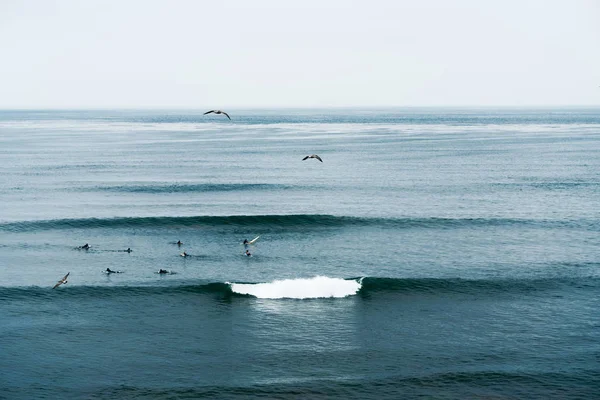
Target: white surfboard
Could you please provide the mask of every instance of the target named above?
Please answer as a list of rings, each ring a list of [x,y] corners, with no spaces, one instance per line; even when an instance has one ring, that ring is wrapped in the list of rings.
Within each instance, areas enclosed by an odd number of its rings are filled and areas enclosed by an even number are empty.
[[[259,238],[261,236],[258,236],[256,237],[250,241],[239,243],[242,244],[245,246],[254,244]]]

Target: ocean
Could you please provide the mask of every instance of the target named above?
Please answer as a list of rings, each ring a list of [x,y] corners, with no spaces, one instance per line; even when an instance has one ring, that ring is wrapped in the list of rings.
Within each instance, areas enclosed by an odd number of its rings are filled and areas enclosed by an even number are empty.
[[[600,109],[391,108],[387,109],[226,109],[232,119],[198,110],[3,110],[0,115],[0,399],[600,399]],[[259,236],[246,257],[242,242]],[[68,283],[52,288],[68,272]],[[324,162],[303,157],[317,153]]]

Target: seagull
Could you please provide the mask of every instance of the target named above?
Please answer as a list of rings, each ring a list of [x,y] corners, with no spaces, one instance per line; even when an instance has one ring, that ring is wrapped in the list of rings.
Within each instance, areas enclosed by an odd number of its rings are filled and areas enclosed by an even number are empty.
[[[212,110],[205,112],[204,115],[211,113],[219,114],[223,114],[226,115],[231,121],[231,119],[227,113],[223,111],[219,110]]]
[[[307,156],[302,159],[303,161],[309,158],[314,158],[320,161],[320,162],[324,162],[323,161],[318,155],[314,154],[313,155]]]
[[[53,288],[54,289],[61,285],[62,284],[66,284],[68,282],[67,279],[68,275],[69,277],[70,272],[69,272],[60,280],[57,283]]]

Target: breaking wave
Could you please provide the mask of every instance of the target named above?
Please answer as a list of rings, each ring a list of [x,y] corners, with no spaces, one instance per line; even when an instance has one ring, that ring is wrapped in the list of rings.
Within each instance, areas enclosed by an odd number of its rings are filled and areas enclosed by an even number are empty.
[[[169,286],[83,286],[71,285],[52,290],[53,283],[47,287],[0,287],[0,301],[48,298],[51,299],[67,297],[91,297],[95,298],[110,297],[170,296],[203,294],[214,295],[218,297],[250,297],[266,299],[297,299],[342,298],[358,295],[368,298],[375,298],[380,294],[398,294],[404,296],[418,295],[439,296],[459,295],[480,298],[509,294],[522,296],[535,295],[545,292],[559,291],[566,288],[584,291],[590,290],[595,292],[600,289],[600,278],[595,277],[524,279],[471,279],[449,278],[394,278],[374,277],[338,278],[323,276],[316,276],[311,278],[278,279],[268,282],[217,282],[193,284],[177,284]]]
[[[355,279],[347,280],[339,278],[333,278],[322,276],[317,276],[312,278],[276,280],[268,283],[258,283],[254,284],[234,283],[230,284],[232,292],[245,295],[250,295],[258,298],[271,299],[281,299],[286,298],[297,299],[320,298],[341,298],[357,294],[362,285],[362,279]]]

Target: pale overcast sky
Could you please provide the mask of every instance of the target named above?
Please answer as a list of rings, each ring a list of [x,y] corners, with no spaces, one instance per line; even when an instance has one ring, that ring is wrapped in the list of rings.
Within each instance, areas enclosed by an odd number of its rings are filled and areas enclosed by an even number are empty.
[[[330,1],[324,0],[278,1],[274,0],[170,1],[134,0],[104,1],[0,0],[0,108],[200,107],[443,106],[600,105],[600,0],[522,0]]]

